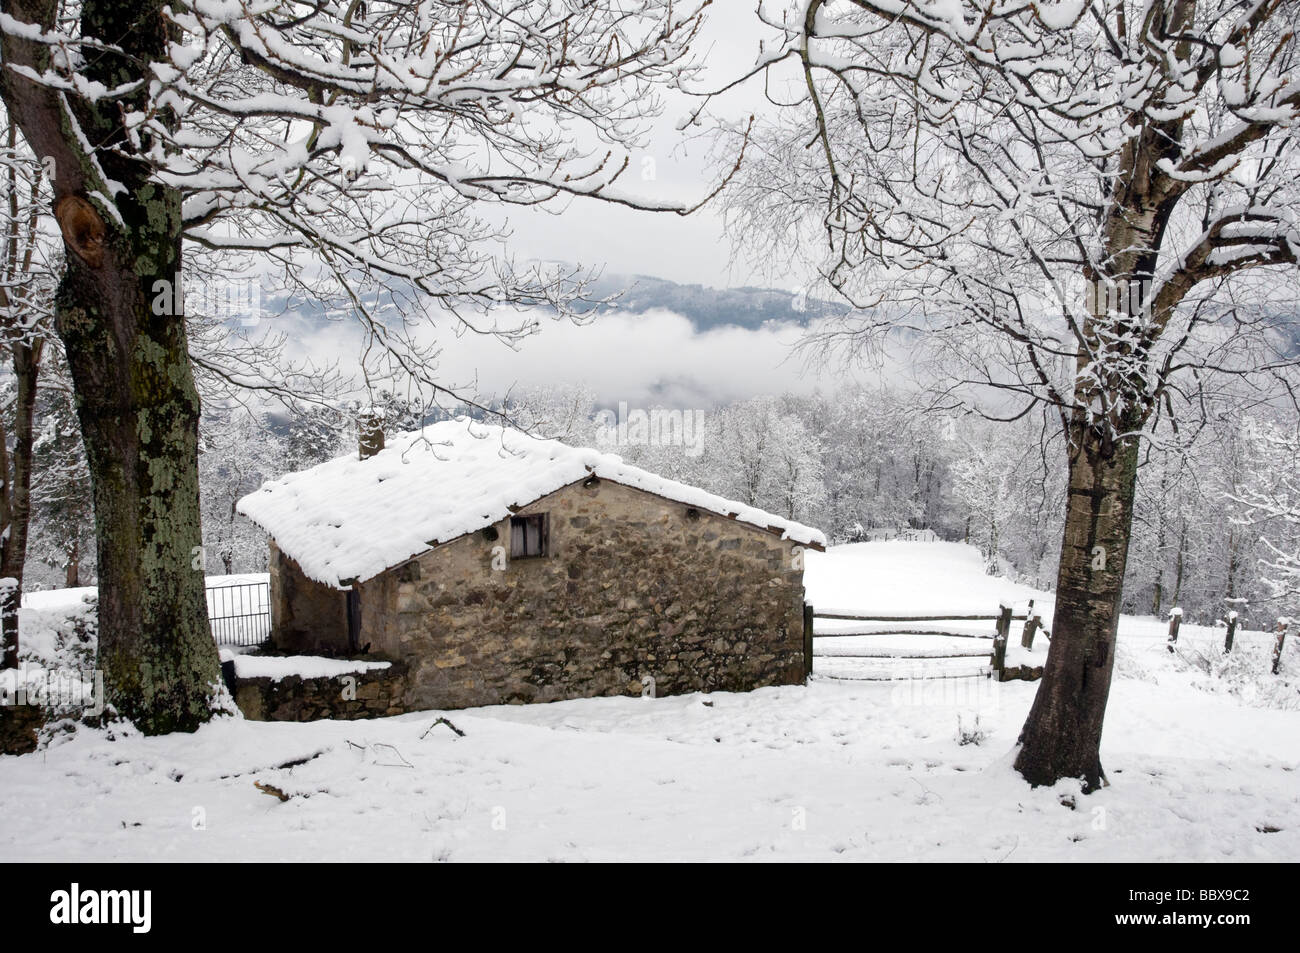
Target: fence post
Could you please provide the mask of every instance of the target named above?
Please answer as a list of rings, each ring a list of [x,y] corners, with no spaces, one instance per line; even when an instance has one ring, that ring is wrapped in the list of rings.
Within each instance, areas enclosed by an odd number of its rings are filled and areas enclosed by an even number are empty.
[[[1280,617],[1277,622],[1277,637],[1273,653],[1272,670],[1272,674],[1277,675],[1279,671],[1280,662],[1286,636],[1291,620],[1287,617]]]
[[[1180,627],[1183,610],[1180,608],[1175,608],[1170,611],[1168,643],[1168,651],[1172,654],[1175,650],[1174,646],[1177,641]]]
[[[813,670],[813,643],[814,609],[812,605],[805,603],[803,607],[803,643],[805,667],[805,681]]]
[[[1235,610],[1229,612],[1227,622],[1227,629],[1224,647],[1224,654],[1230,653],[1233,647],[1235,633],[1238,623],[1238,614]]]
[[[1026,616],[1026,622],[1022,632],[1021,647],[1032,650],[1036,630],[1041,626],[1041,615],[1034,614],[1034,600],[1029,600]]]
[[[1012,614],[1012,607],[1002,604],[999,610],[992,662],[992,668],[996,674],[998,680],[1003,681],[1002,677],[1005,670],[1005,658]]]

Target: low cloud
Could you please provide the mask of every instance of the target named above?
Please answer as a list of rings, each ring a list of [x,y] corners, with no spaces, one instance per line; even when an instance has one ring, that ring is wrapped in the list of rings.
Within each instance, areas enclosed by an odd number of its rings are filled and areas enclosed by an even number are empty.
[[[449,332],[450,324],[433,325],[416,336],[422,343],[439,345],[438,377],[461,388],[474,381],[478,393],[499,396],[510,390],[552,385],[583,385],[594,391],[600,404],[611,405],[621,400],[637,406],[702,407],[772,393],[830,391],[845,383],[881,378],[882,372],[871,368],[849,369],[838,363],[811,363],[795,349],[806,329],[795,323],[769,323],[757,329],[728,326],[699,330],[685,317],[660,309],[638,314],[612,312],[584,325],[544,316],[539,331],[513,349],[493,337],[471,334],[456,336]],[[360,325],[349,322],[332,323],[324,327],[286,318],[280,329],[290,328],[291,355],[326,363],[336,360],[344,371],[357,370],[362,341]]]

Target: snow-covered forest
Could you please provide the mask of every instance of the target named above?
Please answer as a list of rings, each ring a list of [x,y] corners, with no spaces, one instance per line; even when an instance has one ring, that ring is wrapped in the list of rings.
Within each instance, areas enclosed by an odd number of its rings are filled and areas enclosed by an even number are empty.
[[[827,394],[760,397],[708,409],[622,408],[623,436],[618,435],[619,407],[600,407],[592,391],[579,387],[516,392],[496,407],[525,428],[578,445],[606,448],[647,469],[824,529],[836,542],[899,538],[932,538],[970,543],[984,554],[990,574],[1012,577],[1038,589],[1052,589],[1061,541],[1065,478],[1062,452],[1033,419],[1003,423],[935,411],[925,393],[858,385]],[[1300,453],[1295,415],[1258,411],[1205,426],[1189,446],[1152,444],[1145,453],[1133,527],[1134,554],[1125,581],[1124,612],[1161,617],[1180,606],[1189,619],[1210,625],[1233,611],[1260,628],[1296,611],[1300,529],[1294,462]],[[263,482],[356,450],[356,403],[289,414],[282,409],[261,412],[238,406],[204,416],[200,460],[205,556],[210,573],[265,572],[268,539],[233,507]],[[41,470],[33,494],[32,587],[95,584],[93,522],[87,500],[85,466],[65,402],[55,399],[38,414],[36,448]],[[381,391],[389,432],[412,429],[430,417],[409,401]]]

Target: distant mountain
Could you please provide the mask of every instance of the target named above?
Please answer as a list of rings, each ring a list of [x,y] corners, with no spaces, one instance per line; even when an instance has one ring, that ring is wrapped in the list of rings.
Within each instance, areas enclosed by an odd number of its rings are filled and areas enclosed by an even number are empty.
[[[697,330],[703,331],[726,326],[754,329],[770,322],[806,324],[814,318],[845,313],[848,309],[843,305],[808,297],[794,290],[751,287],[723,289],[694,284],[682,284],[650,275],[603,274],[589,286],[589,297],[598,299],[617,296],[616,300],[599,308],[600,312],[642,314],[659,308],[686,317]],[[306,300],[298,296],[271,294],[262,299],[265,316],[292,315],[312,328],[350,319],[352,308],[350,303]],[[380,321],[387,322],[389,314],[396,320],[396,306],[389,297],[372,294],[364,295],[367,306]]]
[[[619,294],[619,299],[605,310],[637,314],[656,309],[663,309],[687,317],[698,330],[705,330],[725,326],[756,328],[770,322],[806,324],[810,319],[846,312],[845,306],[809,297],[798,291],[751,287],[721,289],[695,284],[680,284],[666,279],[645,275],[604,274],[593,284],[593,296],[602,297]]]

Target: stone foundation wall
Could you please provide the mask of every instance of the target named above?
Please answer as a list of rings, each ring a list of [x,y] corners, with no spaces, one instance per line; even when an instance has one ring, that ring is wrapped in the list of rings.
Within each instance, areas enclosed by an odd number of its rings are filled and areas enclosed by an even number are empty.
[[[1041,680],[1043,673],[1043,666],[1034,666],[1024,665],[1022,666],[1008,666],[999,671],[995,670],[995,674],[998,681],[1012,681],[1016,680],[1031,681]]]
[[[401,714],[407,710],[400,703],[405,692],[406,666],[395,662],[390,668],[323,677],[241,678],[233,677],[229,670],[225,673],[236,704],[247,719],[263,721],[308,721],[326,718],[347,720]]]

